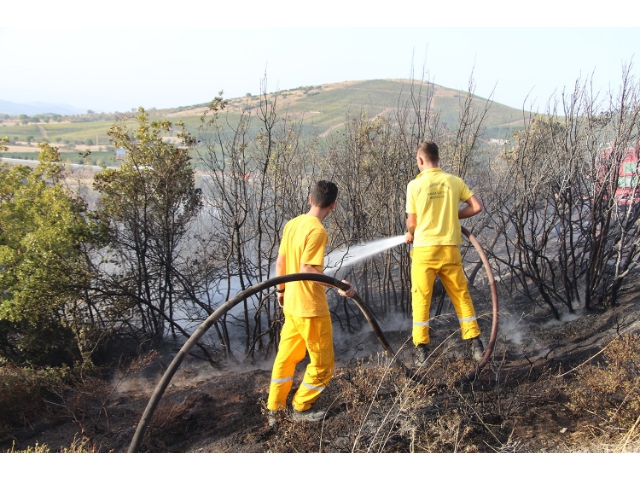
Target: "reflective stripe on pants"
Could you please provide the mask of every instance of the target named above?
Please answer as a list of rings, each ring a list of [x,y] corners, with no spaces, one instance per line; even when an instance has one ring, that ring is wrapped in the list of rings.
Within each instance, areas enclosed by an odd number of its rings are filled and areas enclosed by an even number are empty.
[[[270,389],[267,405],[268,410],[279,410],[285,408],[288,395],[292,387],[294,374],[296,365],[309,353],[310,361],[307,366],[303,381],[293,398],[292,405],[296,410],[304,411],[310,408],[312,404],[329,382],[333,374],[334,364],[334,357],[331,320],[330,316],[305,318],[285,314],[285,320],[281,333],[281,338],[273,368]]]
[[[429,328],[430,306],[436,274],[440,279],[452,302],[459,320],[463,340],[474,338],[481,334],[477,321],[475,310],[469,293],[466,279],[464,274],[461,256],[458,246],[453,245],[445,246],[416,247],[411,251],[412,263],[411,271],[413,322],[412,335],[414,345],[430,343]]]

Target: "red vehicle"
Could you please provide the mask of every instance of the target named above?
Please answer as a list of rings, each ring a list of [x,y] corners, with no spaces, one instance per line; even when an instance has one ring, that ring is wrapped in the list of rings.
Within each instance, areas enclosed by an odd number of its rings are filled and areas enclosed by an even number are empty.
[[[637,145],[636,147],[629,147],[624,155],[620,163],[617,186],[615,193],[618,205],[635,205],[640,204],[640,188],[638,184],[640,173],[638,166],[638,153],[639,149]],[[600,156],[600,163],[605,175],[606,169],[606,165],[610,165],[610,161],[616,161],[615,156],[613,159],[615,145],[612,143],[609,147],[601,151]]]

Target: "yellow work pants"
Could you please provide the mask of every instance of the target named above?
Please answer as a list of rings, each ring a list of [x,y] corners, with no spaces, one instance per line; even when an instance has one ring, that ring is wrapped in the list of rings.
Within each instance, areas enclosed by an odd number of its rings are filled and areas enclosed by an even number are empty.
[[[414,345],[430,344],[429,328],[430,306],[435,278],[438,275],[453,304],[460,324],[462,339],[466,340],[480,336],[480,331],[477,321],[474,307],[469,292],[463,268],[461,255],[458,247],[454,245],[440,246],[416,247],[411,251],[412,263],[411,271],[413,322],[412,335]]]
[[[288,395],[292,387],[296,365],[309,353],[310,362],[307,366],[303,381],[293,398],[292,405],[298,411],[307,411],[327,385],[332,377],[334,368],[334,355],[332,333],[332,325],[330,316],[305,318],[292,316],[285,313],[285,320],[281,333],[281,337],[273,369],[267,406],[268,410],[279,410],[285,408]]]

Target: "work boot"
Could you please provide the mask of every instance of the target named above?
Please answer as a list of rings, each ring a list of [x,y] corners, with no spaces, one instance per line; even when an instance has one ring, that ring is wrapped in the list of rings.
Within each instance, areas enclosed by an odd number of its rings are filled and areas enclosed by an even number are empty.
[[[484,347],[480,337],[477,337],[467,341],[470,343],[471,358],[476,362],[478,362],[482,359],[484,352]]]
[[[273,427],[277,425],[278,421],[277,416],[277,412],[274,410],[268,410],[268,415],[267,413],[268,421],[268,425],[269,427]]]
[[[311,408],[304,411],[299,411],[293,408],[292,420],[295,422],[307,421],[310,422],[317,422],[322,421],[325,417],[327,412],[323,410],[318,410]]]
[[[414,354],[414,367],[421,367],[425,365],[429,356],[429,344],[420,344],[416,346]]]

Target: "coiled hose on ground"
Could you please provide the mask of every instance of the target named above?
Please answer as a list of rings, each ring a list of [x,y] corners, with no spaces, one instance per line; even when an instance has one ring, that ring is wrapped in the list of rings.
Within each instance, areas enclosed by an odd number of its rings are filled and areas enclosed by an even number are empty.
[[[149,422],[161,398],[174,375],[184,359],[195,345],[209,329],[225,314],[232,308],[247,298],[263,290],[288,282],[308,280],[325,283],[341,290],[348,290],[350,286],[334,278],[321,274],[300,273],[271,278],[242,291],[222,305],[206,319],[190,337],[177,354],[167,369],[154,391],[141,418],[128,450],[129,454],[137,452]],[[463,235],[467,236],[477,251],[483,263],[488,277],[492,295],[493,315],[492,328],[489,342],[482,358],[473,369],[463,378],[467,381],[472,381],[489,360],[494,347],[497,336],[498,322],[498,301],[496,284],[487,258],[482,248],[473,235],[466,229],[462,228]],[[400,360],[386,340],[373,313],[356,293],[352,299],[361,310],[388,356],[402,369],[408,377],[416,379],[409,368]]]

